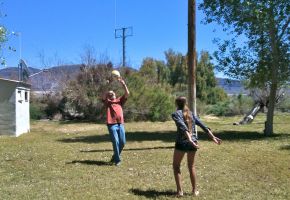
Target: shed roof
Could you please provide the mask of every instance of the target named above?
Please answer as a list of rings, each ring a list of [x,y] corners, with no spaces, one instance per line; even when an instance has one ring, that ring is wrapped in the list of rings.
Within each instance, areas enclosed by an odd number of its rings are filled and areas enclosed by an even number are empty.
[[[15,87],[20,87],[31,88],[31,84],[30,84],[20,81],[9,79],[0,78],[0,85],[2,81],[3,82],[9,83],[13,85],[15,85]]]

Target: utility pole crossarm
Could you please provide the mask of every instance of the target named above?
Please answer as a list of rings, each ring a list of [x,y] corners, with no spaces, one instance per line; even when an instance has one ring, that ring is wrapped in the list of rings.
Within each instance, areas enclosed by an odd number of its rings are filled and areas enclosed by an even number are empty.
[[[126,55],[125,57],[126,49],[126,37],[133,36],[133,28],[131,27],[123,27],[125,28],[115,29],[115,38],[122,38],[123,54],[123,58],[122,63],[123,67],[126,66]]]

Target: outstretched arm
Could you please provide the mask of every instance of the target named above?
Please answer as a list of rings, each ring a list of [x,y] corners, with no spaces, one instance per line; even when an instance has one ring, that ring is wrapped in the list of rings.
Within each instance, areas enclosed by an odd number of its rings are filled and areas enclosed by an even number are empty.
[[[212,140],[217,144],[221,144],[222,140],[219,138],[215,136],[214,135],[210,129],[208,127],[207,129],[207,133]]]
[[[207,133],[212,140],[217,144],[221,144],[221,142],[222,140],[217,137],[215,137],[210,128],[209,128],[202,123],[197,117],[193,115],[193,119],[195,120],[195,124],[199,126],[203,129],[203,131]]]

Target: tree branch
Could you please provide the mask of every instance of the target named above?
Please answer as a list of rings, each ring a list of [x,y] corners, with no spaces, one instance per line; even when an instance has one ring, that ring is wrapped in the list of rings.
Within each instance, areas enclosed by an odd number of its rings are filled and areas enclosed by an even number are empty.
[[[282,28],[280,36],[278,38],[280,41],[283,36],[286,30],[287,29],[290,22],[290,17],[288,17],[288,19],[284,26]]]

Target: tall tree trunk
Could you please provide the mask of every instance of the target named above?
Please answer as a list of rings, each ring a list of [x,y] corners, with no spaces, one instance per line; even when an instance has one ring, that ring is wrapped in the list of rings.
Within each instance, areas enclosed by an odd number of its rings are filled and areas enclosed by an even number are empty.
[[[269,102],[268,107],[267,118],[265,123],[265,127],[264,134],[267,136],[273,135],[273,126],[274,112],[276,99],[276,95],[278,86],[278,80],[277,73],[279,66],[279,59],[278,42],[277,31],[274,17],[273,12],[273,8],[274,7],[270,8],[270,20],[269,26],[270,24],[269,31],[271,43],[272,55],[272,59],[270,79],[271,79]]]
[[[271,85],[270,92],[268,108],[267,117],[265,125],[264,135],[269,136],[273,134],[273,123],[274,115],[275,103],[277,87],[277,83],[272,83]],[[274,76],[271,77],[274,78]]]

